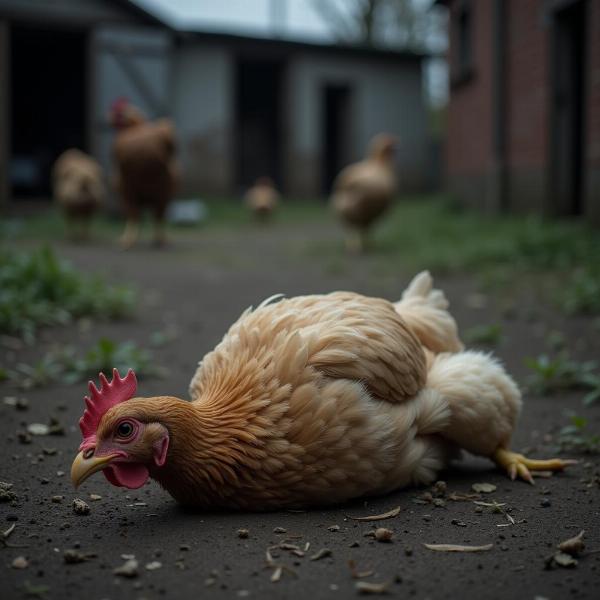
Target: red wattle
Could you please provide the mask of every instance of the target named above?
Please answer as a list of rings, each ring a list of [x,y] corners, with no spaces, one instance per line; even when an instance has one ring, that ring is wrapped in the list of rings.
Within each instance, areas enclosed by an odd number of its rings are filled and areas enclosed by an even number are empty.
[[[134,489],[140,488],[146,482],[149,477],[149,470],[143,465],[135,463],[114,463],[102,470],[107,479],[112,485]]]

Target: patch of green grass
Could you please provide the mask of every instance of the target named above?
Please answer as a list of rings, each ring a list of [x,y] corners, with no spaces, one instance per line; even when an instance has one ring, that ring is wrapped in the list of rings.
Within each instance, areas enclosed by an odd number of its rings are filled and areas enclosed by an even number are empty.
[[[572,275],[568,284],[561,291],[559,298],[563,308],[568,314],[600,314],[600,269],[597,264],[593,267],[587,266],[576,270]]]
[[[480,325],[469,328],[464,332],[463,339],[469,344],[492,346],[498,346],[502,340],[503,336],[501,324],[491,324],[489,325]]]
[[[60,260],[48,246],[29,253],[18,253],[7,250],[0,250],[0,333],[20,336],[29,342],[34,340],[38,329],[42,327],[67,323],[76,318],[87,316],[115,319],[126,317],[131,313],[134,305],[135,295],[131,288],[124,286],[108,286],[102,278],[82,275],[65,262]]]
[[[591,265],[596,264],[600,258],[600,236],[584,224],[562,221],[549,221],[534,217],[523,217],[485,216],[475,212],[456,210],[444,198],[430,199],[401,199],[385,221],[378,234],[378,241],[382,248],[404,255],[407,261],[434,269],[452,270],[474,269],[495,265],[514,266],[516,260],[521,266],[536,269],[569,269],[582,264]]]
[[[573,414],[569,416],[570,423],[561,429],[558,436],[558,441],[561,451],[573,451],[587,453],[595,453],[600,452],[600,434],[590,433],[588,420],[584,417]]]
[[[553,358],[543,354],[535,358],[526,358],[525,363],[533,372],[528,380],[528,386],[533,392],[545,395],[560,391],[578,389],[585,389],[595,393],[600,397],[600,378],[596,372],[597,363],[593,361],[580,362],[570,359],[566,353],[561,353]],[[586,403],[591,403],[595,399],[588,399]]]
[[[531,283],[557,302],[558,306],[568,313],[600,313],[600,237],[597,231],[582,222],[544,219],[530,216],[486,216],[474,211],[461,209],[446,196],[400,197],[387,215],[374,226],[369,253],[360,259],[365,271],[379,277],[428,269],[437,274],[441,272],[466,272],[476,275],[488,288],[509,290],[523,282]],[[301,233],[281,244],[281,252],[322,265],[325,270],[334,274],[354,269],[358,259],[344,252],[340,225],[326,202],[315,199],[284,199],[269,224],[257,224],[239,198],[203,198],[207,208],[207,219],[198,226],[182,228],[170,227],[172,238],[192,236],[196,239],[201,231],[255,232],[264,230],[266,235],[284,228],[295,229]],[[11,235],[21,238],[53,240],[64,238],[64,227],[60,215],[56,212],[22,221]],[[117,220],[99,219],[95,231],[116,240],[123,224]]]
[[[164,370],[152,363],[152,354],[148,351],[131,342],[118,343],[107,338],[101,338],[95,345],[82,354],[70,346],[60,350],[51,350],[39,361],[31,366],[20,362],[14,370],[8,371],[8,377],[16,385],[22,389],[29,389],[37,387],[44,387],[53,383],[60,382],[70,384],[96,378],[100,372],[108,376],[112,374],[113,368],[117,368],[121,374],[126,373],[131,367],[139,378],[164,375]]]

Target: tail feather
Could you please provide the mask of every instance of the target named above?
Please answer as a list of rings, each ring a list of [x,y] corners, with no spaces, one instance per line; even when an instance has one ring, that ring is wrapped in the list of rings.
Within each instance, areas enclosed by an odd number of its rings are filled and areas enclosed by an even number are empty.
[[[433,288],[433,279],[428,271],[424,271],[415,276],[403,294],[401,300],[394,304],[397,311],[420,341],[424,347],[435,353],[461,351],[464,347],[459,337],[456,322],[448,311],[449,302],[442,291]]]
[[[441,434],[446,439],[475,454],[490,456],[499,446],[508,447],[513,432],[521,409],[521,394],[516,384],[497,359],[480,352],[466,351],[454,354],[441,354],[436,356],[428,372],[426,389],[434,391],[443,398],[450,410],[449,420]]]

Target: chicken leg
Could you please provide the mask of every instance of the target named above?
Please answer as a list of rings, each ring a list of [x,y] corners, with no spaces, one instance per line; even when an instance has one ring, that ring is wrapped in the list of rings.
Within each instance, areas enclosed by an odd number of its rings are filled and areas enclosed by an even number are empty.
[[[530,471],[561,471],[569,465],[578,463],[578,460],[563,460],[558,458],[543,460],[529,459],[523,455],[506,449],[502,447],[498,447],[491,458],[501,469],[506,470],[512,481],[518,476],[529,483],[534,484],[534,480]]]

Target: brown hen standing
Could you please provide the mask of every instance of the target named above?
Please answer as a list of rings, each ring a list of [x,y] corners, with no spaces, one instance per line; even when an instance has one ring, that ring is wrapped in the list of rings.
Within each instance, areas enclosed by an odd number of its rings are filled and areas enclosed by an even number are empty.
[[[122,202],[127,221],[120,242],[125,249],[135,244],[138,238],[141,214],[144,208],[148,208],[152,213],[155,225],[154,238],[155,245],[163,245],[165,241],[164,223],[167,206],[173,197],[176,189],[179,176],[178,166],[175,157],[176,146],[174,124],[168,119],[159,119],[153,122],[148,122],[142,113],[123,99],[119,99],[113,105],[109,119],[117,131],[115,138],[113,150],[117,173],[115,183]]]
[[[112,484],[136,489],[153,477],[179,502],[191,506],[262,510],[332,504],[361,496],[382,494],[406,485],[431,483],[460,447],[491,459],[510,473],[531,481],[529,469],[560,470],[569,463],[561,460],[532,461],[508,449],[521,405],[519,389],[497,360],[480,352],[464,351],[442,291],[432,289],[432,280],[427,272],[416,277],[397,304],[348,292],[298,297],[273,303],[270,298],[254,310],[246,310],[215,349],[204,357],[190,383],[191,402],[169,396],[135,398],[136,384],[132,371],[122,380],[116,372],[110,385],[103,376],[100,390],[90,383],[91,396],[80,424],[84,440],[70,472],[75,486],[100,469]]]
[[[368,233],[372,225],[390,206],[397,188],[397,183],[394,166],[394,149],[396,138],[388,134],[377,134],[371,141],[366,160],[345,167],[334,180],[331,202],[334,210],[346,226],[353,230],[354,235],[348,236],[346,240],[348,250],[352,252],[362,252],[366,249],[368,241]]]
[[[62,153],[55,162],[52,171],[53,196],[55,200],[65,214],[69,237],[73,239],[88,239],[90,223],[95,214],[101,207],[105,198],[105,190],[102,167],[94,158],[79,150],[73,148]]]

